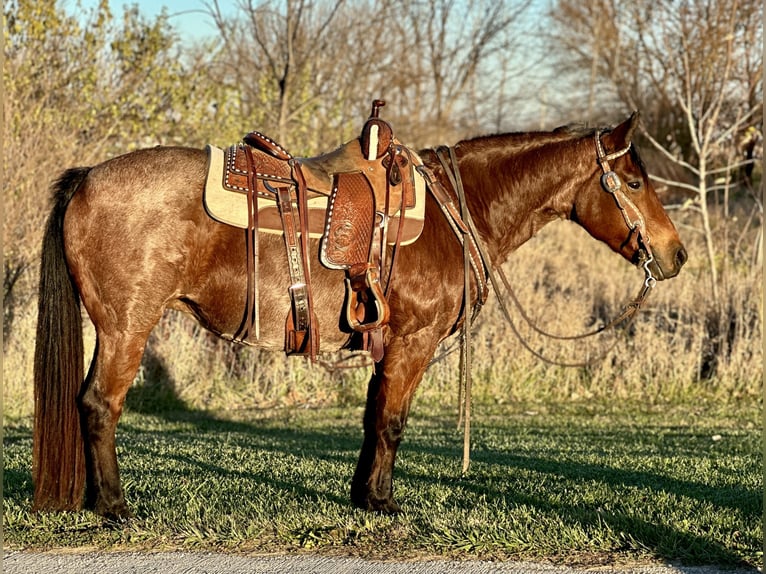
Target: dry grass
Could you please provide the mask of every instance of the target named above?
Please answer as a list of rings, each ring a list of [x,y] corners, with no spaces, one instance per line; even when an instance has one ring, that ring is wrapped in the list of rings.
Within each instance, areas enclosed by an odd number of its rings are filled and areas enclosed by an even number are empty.
[[[730,277],[731,293],[727,307],[731,328],[723,344],[717,338],[714,306],[709,295],[709,278],[702,255],[702,246],[685,237],[691,260],[677,278],[658,284],[631,327],[579,341],[557,341],[540,336],[525,324],[517,311],[513,313],[517,325],[528,345],[548,358],[560,362],[579,362],[601,355],[619,337],[615,347],[602,359],[585,368],[567,368],[543,362],[521,347],[511,328],[502,320],[493,297],[480,318],[474,351],[475,392],[482,400],[500,403],[511,401],[566,401],[591,400],[653,404],[701,401],[730,401],[755,398],[760,394],[762,374],[762,272],[744,269]],[[589,331],[613,318],[638,291],[644,275],[570,223],[559,223],[550,225],[512,256],[505,270],[527,313],[547,332],[568,335]],[[432,367],[430,381],[447,389],[443,379],[456,379],[455,364]]]
[[[632,326],[619,332],[620,340],[604,359],[587,368],[568,368],[545,363],[524,350],[498,311],[494,296],[477,319],[474,342],[474,398],[485,403],[568,401],[607,401],[649,404],[714,402],[724,405],[759,397],[762,377],[762,272],[748,268],[730,269],[728,307],[729,331],[724,339],[718,335],[701,246],[685,236],[691,260],[677,278],[659,284]],[[301,359],[234,346],[201,330],[190,318],[169,313],[155,330],[129,400],[132,408],[148,411],[172,408],[175,403],[198,409],[248,409],[294,404],[323,405],[363,403],[369,368],[329,370]],[[569,334],[586,331],[609,320],[638,292],[644,274],[586,235],[578,226],[564,222],[551,224],[512,256],[505,268],[511,282],[526,310],[541,326],[551,332]],[[7,418],[30,417],[32,410],[31,370],[37,302],[32,295],[17,308],[13,332],[4,352],[4,413]],[[551,359],[576,362],[598,354],[615,339],[613,333],[574,343],[546,340],[525,327],[515,312],[517,324],[529,345]],[[418,401],[448,406],[457,404],[457,352],[432,365],[418,393]],[[92,329],[88,326],[86,341],[92,349]],[[454,338],[446,342],[445,349],[456,343]]]

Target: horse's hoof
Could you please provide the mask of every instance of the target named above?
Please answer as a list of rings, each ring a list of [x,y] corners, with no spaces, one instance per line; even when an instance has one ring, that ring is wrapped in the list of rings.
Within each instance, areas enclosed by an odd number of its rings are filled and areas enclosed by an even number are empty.
[[[118,525],[124,524],[133,517],[133,513],[130,511],[125,503],[121,503],[108,507],[96,507],[94,510],[95,513],[103,517],[107,523]]]
[[[115,515],[103,516],[102,528],[109,530],[120,530],[126,527],[130,522],[133,516]]]
[[[355,505],[356,506],[365,510],[388,515],[394,515],[402,512],[401,506],[391,498],[380,498],[376,497],[371,494],[367,494],[366,496],[352,496],[352,500]]]
[[[387,515],[395,515],[400,514],[402,510],[399,504],[392,499],[386,501],[382,501],[382,503],[377,505],[370,510],[377,512]]]

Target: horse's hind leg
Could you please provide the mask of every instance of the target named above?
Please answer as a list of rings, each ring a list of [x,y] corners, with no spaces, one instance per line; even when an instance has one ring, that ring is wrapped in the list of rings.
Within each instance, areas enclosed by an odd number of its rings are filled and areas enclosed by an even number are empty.
[[[99,333],[97,328],[96,350],[79,401],[85,447],[87,476],[86,481],[86,507],[110,519],[130,517],[130,513],[126,504],[120,482],[116,454],[115,433],[126,395],[138,370],[149,333]]]

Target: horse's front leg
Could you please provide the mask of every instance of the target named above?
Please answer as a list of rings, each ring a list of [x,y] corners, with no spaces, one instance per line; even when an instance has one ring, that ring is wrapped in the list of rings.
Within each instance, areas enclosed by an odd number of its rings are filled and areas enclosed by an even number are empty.
[[[400,512],[400,506],[394,501],[392,481],[395,458],[406,423],[412,398],[437,345],[430,336],[423,333],[419,336],[397,337],[389,342],[381,363],[377,364],[369,386],[364,421],[364,439],[356,471],[352,480],[351,493],[352,502],[360,508],[388,513]]]

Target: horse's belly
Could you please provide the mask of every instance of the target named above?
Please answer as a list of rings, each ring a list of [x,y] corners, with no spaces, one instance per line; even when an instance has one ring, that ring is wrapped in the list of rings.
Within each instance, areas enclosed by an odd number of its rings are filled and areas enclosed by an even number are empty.
[[[246,312],[248,290],[257,294],[256,319],[252,322],[250,334],[244,342],[268,349],[283,350],[285,341],[285,324],[292,307],[288,289],[290,285],[285,247],[281,237],[261,234],[258,252],[258,273],[251,279],[257,281],[257,289],[248,284],[247,267],[247,254],[244,232],[216,222],[210,221],[201,226],[208,229],[207,241],[197,242],[199,250],[189,258],[195,262],[189,266],[189,283],[177,300],[169,306],[191,312],[206,328],[227,339],[237,339],[243,325]],[[314,256],[311,263],[313,304],[319,330],[321,352],[338,351],[347,341],[350,334],[339,329],[344,296],[343,272],[326,270]],[[319,251],[313,241],[309,252],[314,254]]]

